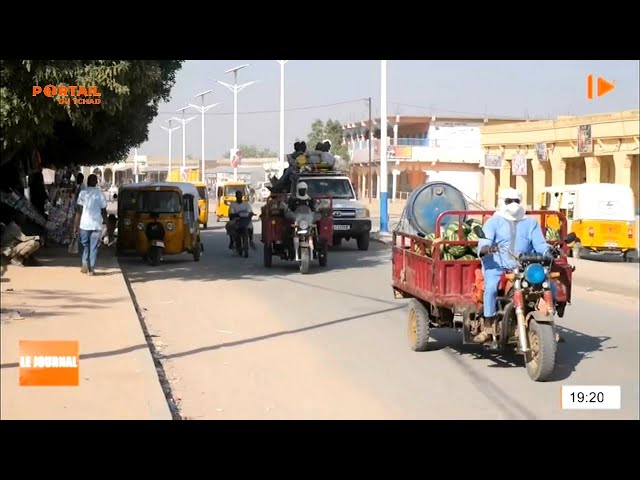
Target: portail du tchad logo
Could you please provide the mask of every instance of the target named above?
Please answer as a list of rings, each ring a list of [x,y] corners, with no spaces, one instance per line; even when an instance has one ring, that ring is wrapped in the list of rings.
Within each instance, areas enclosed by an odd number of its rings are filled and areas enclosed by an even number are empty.
[[[79,386],[79,341],[36,341],[19,341],[19,386]]]
[[[71,86],[59,85],[61,86],[49,85],[43,87],[35,85],[32,89],[32,96],[37,96],[41,94],[50,98],[58,97],[57,100],[59,104],[68,105],[72,103],[76,105],[99,105],[101,102],[101,94],[98,90],[98,86]]]

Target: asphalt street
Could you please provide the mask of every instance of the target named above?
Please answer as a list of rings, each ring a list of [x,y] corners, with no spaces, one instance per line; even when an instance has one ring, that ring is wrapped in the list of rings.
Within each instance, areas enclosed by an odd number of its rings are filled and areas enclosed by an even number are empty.
[[[394,300],[390,284],[390,249],[385,245],[373,241],[368,252],[357,251],[354,240],[330,251],[328,268],[313,264],[309,275],[301,275],[294,264],[274,259],[272,269],[263,268],[259,223],[255,223],[257,249],[246,259],[235,256],[228,249],[223,223],[212,221],[202,235],[206,252],[198,263],[190,255],[168,256],[158,268],[145,265],[137,258],[121,259],[122,270],[129,281],[160,353],[183,417],[191,419],[638,419],[639,342],[637,297],[608,294],[581,287],[577,277],[573,303],[560,323],[565,342],[560,344],[555,379],[546,383],[532,383],[518,358],[491,357],[475,346],[462,348],[459,332],[433,329],[432,349],[423,353],[412,352],[408,345],[406,300]],[[605,411],[561,410],[560,399],[561,385],[621,385],[623,409]]]

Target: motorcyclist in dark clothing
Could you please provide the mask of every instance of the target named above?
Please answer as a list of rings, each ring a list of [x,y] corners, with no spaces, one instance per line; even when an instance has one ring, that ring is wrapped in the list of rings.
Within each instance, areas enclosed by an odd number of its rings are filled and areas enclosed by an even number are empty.
[[[317,202],[306,193],[308,188],[306,182],[299,182],[297,186],[297,192],[296,196],[292,196],[288,201],[287,206],[291,212],[295,212],[298,207],[302,205],[306,205],[310,208],[312,212],[315,212],[317,208]]]

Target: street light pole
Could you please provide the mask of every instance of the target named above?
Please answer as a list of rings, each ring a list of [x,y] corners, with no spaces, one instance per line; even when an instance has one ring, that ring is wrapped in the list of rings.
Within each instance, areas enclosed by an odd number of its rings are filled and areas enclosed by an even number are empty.
[[[281,74],[280,83],[280,126],[279,147],[280,165],[279,176],[281,176],[285,168],[284,131],[284,98],[285,80],[284,82],[285,65],[289,60],[276,60],[280,65]]]
[[[201,182],[206,183],[205,174],[205,113],[210,109],[220,104],[220,102],[206,106],[204,104],[204,96],[212,92],[212,90],[208,90],[196,95],[195,98],[201,97],[202,102],[202,106],[198,106],[193,104],[188,105],[201,113],[201,137],[202,135],[201,144]]]
[[[223,73],[227,74],[232,72],[234,76],[234,83],[233,85],[217,80],[216,82],[224,86],[232,92],[234,96],[234,130],[233,147],[234,151],[237,151],[237,133],[238,116],[237,99],[238,93],[255,82],[253,81],[240,85],[237,84],[237,75],[239,70],[248,66],[250,64],[245,64],[229,69]],[[234,167],[234,181],[237,181],[237,163]]]
[[[380,153],[380,174],[379,181],[382,182],[380,186],[380,233],[388,233],[387,194],[387,187],[388,183],[387,174],[387,88],[387,61],[382,59],[381,64],[381,130]]]
[[[181,124],[183,130],[182,139],[182,165],[184,169],[186,166],[186,124],[197,117],[184,118],[184,111],[191,107],[187,106],[177,110],[183,113],[183,117],[182,119],[175,117],[171,118]]]
[[[169,126],[168,128],[163,126],[161,126],[161,128],[169,133],[169,140],[168,147],[169,145],[168,168],[168,173],[167,180],[169,176],[170,176],[172,168],[172,135],[173,131],[177,130],[181,127],[171,127],[171,122],[174,120],[170,119],[168,120]]]
[[[369,203],[373,202],[372,201],[372,190],[373,186],[372,167],[372,149],[373,135],[372,112],[372,98],[368,96],[368,102],[369,124],[369,146],[368,144],[369,152]]]
[[[138,160],[137,162],[138,155],[138,151],[137,147],[134,151],[134,163],[135,179],[135,183],[138,183],[139,178],[138,173]]]

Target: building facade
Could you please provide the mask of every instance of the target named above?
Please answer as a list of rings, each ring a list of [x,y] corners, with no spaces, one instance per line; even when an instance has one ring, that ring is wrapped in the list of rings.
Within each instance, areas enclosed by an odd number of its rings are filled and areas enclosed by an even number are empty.
[[[387,189],[391,201],[406,199],[415,188],[428,181],[445,181],[457,187],[474,201],[481,202],[483,198],[482,161],[484,154],[481,143],[481,126],[513,122],[513,119],[490,119],[473,117],[389,116],[388,121],[388,147],[387,156],[388,168]],[[368,120],[353,124],[344,125],[343,142],[347,144],[350,153],[352,181],[361,198],[378,198],[380,190],[380,119],[375,119],[369,124]],[[373,130],[371,149],[368,144]]]
[[[635,194],[636,209],[639,203],[639,177],[638,162],[640,127],[639,110],[621,112],[586,116],[559,117],[555,120],[529,121],[497,125],[489,125],[481,127],[481,141],[483,150],[482,169],[484,173],[484,205],[490,209],[496,205],[498,192],[501,188],[512,187],[521,191],[528,208],[538,208],[543,187],[585,183],[616,183],[630,186]]]

